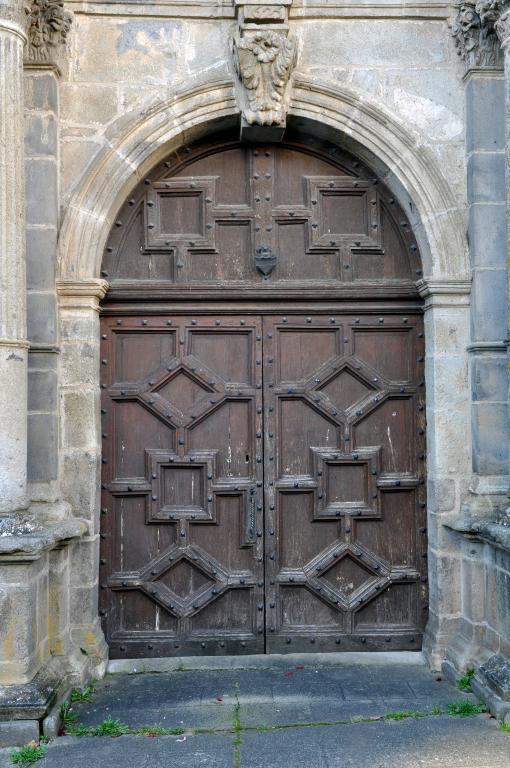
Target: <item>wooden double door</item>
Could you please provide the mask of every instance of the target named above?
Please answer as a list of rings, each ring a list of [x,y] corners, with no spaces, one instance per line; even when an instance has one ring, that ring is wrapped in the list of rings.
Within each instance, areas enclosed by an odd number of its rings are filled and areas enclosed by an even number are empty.
[[[125,657],[342,650],[419,649],[427,613],[425,500],[424,347],[422,313],[397,306],[344,308],[284,313],[214,312],[107,314],[102,317],[102,381],[103,457],[100,606],[112,658]]]

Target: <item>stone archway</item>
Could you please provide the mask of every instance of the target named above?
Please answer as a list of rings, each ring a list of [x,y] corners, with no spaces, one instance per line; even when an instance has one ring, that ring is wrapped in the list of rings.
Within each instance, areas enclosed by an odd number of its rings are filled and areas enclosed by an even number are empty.
[[[304,78],[296,78],[288,120],[311,126],[321,134],[342,142],[348,141],[386,183],[409,214],[411,201],[415,212],[413,224],[423,254],[425,278],[434,280],[447,279],[468,280],[469,266],[462,214],[452,191],[431,151],[425,147],[419,134],[402,125],[393,115],[354,89],[323,84]],[[145,174],[175,147],[182,146],[210,132],[212,127],[238,120],[238,113],[231,81],[219,81],[208,86],[182,91],[153,109],[141,119],[138,115],[125,115],[111,125],[101,148],[82,179],[78,180],[63,222],[60,241],[59,276],[61,280],[85,280],[99,277],[102,250],[115,214],[130,191]]]
[[[424,148],[419,137],[357,91],[296,78],[288,119],[305,130],[310,125],[338,143],[346,144],[375,168],[407,212],[416,211],[412,224],[423,255],[425,278],[418,283],[426,302],[427,385],[429,402],[428,446],[430,565],[431,580],[430,617],[425,648],[434,666],[448,637],[449,617],[457,613],[459,596],[450,588],[455,561],[445,550],[440,517],[444,511],[454,511],[460,507],[460,485],[470,473],[465,448],[470,439],[467,406],[467,364],[463,353],[467,342],[469,293],[467,253],[460,214],[454,196],[430,151]],[[108,284],[99,277],[103,248],[118,209],[136,183],[168,152],[208,132],[214,126],[238,119],[231,81],[224,81],[178,93],[142,118],[126,116],[111,127],[103,147],[74,192],[62,227],[58,284],[63,340],[61,410],[63,451],[62,484],[64,495],[92,523],[91,559],[97,555],[101,442],[99,423],[98,300],[104,295]],[[91,586],[88,608],[90,625],[97,626],[96,605],[97,583]],[[450,392],[450,374],[454,365],[458,384],[455,392]],[[458,416],[454,423],[449,417],[453,406]],[[81,362],[76,371],[77,354]]]

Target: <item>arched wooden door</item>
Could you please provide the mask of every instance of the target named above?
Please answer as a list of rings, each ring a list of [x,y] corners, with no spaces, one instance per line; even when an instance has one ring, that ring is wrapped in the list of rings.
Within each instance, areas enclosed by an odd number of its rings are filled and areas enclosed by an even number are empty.
[[[329,650],[419,649],[426,616],[424,349],[422,311],[414,283],[420,271],[418,250],[406,217],[386,189],[356,159],[331,146],[291,141],[266,148],[226,140],[177,151],[144,180],[122,208],[105,251],[104,274],[111,286],[102,310],[102,371],[103,467],[100,583],[100,608],[112,657]]]

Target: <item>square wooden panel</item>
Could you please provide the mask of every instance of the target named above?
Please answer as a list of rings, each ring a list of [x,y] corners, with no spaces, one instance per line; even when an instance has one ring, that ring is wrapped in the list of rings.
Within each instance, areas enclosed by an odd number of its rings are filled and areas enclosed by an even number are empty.
[[[311,228],[310,242],[312,247],[330,248],[344,245],[353,248],[381,248],[380,202],[376,191],[371,182],[349,178],[307,177],[306,180],[308,196],[312,212],[310,224]]]
[[[216,452],[197,452],[181,457],[167,452],[146,449],[148,473],[151,480],[151,495],[147,522],[173,521],[185,519],[213,521],[213,484],[215,469]]]
[[[317,479],[316,502],[314,519],[321,519],[346,515],[380,517],[380,496],[377,485],[377,480],[380,470],[380,449],[361,449],[352,453],[340,453],[327,448],[312,448],[311,449],[314,459],[314,473]]]
[[[158,249],[182,245],[189,247],[213,247],[212,239],[208,235],[207,224],[211,223],[211,209],[214,199],[215,177],[198,178],[199,177],[154,183],[146,194],[145,205],[145,249]]]

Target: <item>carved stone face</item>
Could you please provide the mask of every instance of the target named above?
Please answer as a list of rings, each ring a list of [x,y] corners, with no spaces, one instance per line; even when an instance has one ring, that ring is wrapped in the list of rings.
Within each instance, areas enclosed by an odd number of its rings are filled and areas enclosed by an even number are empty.
[[[468,31],[472,28],[479,26],[479,18],[472,5],[466,4],[462,4],[459,9],[459,13],[457,23],[464,32]]]

